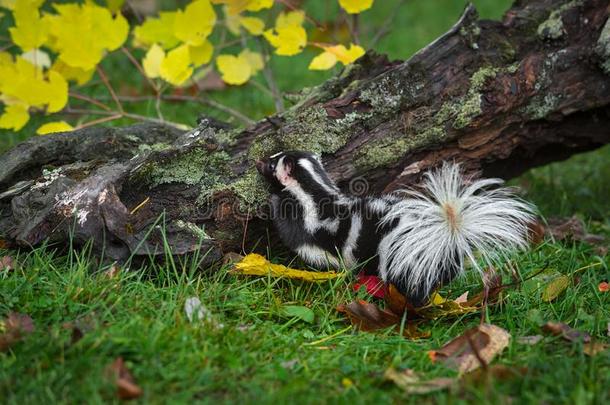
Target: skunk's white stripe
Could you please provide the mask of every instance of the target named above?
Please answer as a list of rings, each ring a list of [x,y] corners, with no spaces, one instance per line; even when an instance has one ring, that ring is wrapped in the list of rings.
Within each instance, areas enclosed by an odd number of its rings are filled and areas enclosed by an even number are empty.
[[[279,152],[269,157],[269,159],[273,159],[283,154],[285,152]]]
[[[319,220],[318,208],[312,196],[304,191],[300,185],[295,181],[284,188],[288,191],[299,201],[303,208],[303,217],[305,229],[311,234],[315,233],[318,229],[323,228],[334,234],[337,232],[340,222],[339,218],[333,218],[335,219],[328,218],[322,221]]]
[[[353,253],[357,246],[358,239],[362,228],[362,218],[360,214],[356,213],[351,217],[351,225],[342,252],[343,259],[346,266],[349,267],[353,266],[357,263],[357,259],[355,257]]]
[[[533,220],[533,207],[515,198],[511,191],[505,188],[486,190],[487,186],[502,184],[502,179],[479,179],[468,186],[457,164],[444,163],[440,170],[427,174],[423,185],[426,192],[404,191],[406,198],[392,206],[381,222],[382,225],[398,219],[398,224],[379,244],[380,272],[383,279],[405,279],[408,290],[414,292],[420,289],[431,290],[439,279],[439,272],[451,266],[463,273],[463,259],[469,259],[477,271],[482,271],[476,262],[474,252],[478,251],[485,262],[489,263],[495,258],[511,250],[527,247],[527,224]]]
[[[300,246],[296,249],[296,253],[304,260],[308,263],[314,266],[319,267],[327,266],[330,267],[339,268],[339,261],[337,257],[317,246],[309,244],[305,244]]]
[[[333,184],[325,181],[316,171],[311,161],[305,158],[298,159],[298,164],[304,169],[308,172],[309,176],[317,183],[328,193],[332,195],[336,195],[339,191],[337,187]]]

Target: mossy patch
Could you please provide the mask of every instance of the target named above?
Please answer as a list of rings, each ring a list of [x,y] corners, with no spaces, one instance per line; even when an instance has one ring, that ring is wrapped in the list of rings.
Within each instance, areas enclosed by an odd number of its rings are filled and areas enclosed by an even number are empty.
[[[200,184],[205,187],[212,187],[230,172],[229,162],[231,157],[224,151],[216,152],[211,152],[203,147],[196,146],[190,150],[179,155],[170,157],[165,161],[150,163],[143,170],[148,178],[148,183],[152,188],[161,184],[175,183],[179,183],[191,185]]]
[[[569,9],[582,4],[582,0],[574,0],[564,4],[551,12],[547,20],[544,21],[538,26],[537,31],[538,36],[544,39],[553,40],[561,38],[565,32],[561,14]]]
[[[595,50],[600,57],[601,61],[600,65],[605,73],[610,74],[610,17],[606,22],[602,30],[599,38],[597,42]]]
[[[525,109],[525,113],[530,117],[534,119],[541,119],[546,117],[550,112],[554,111],[558,104],[561,98],[560,96],[552,94],[545,94],[547,95],[534,97]]]
[[[467,127],[475,117],[481,114],[482,91],[489,79],[494,78],[500,73],[514,73],[518,67],[518,63],[503,68],[490,66],[482,67],[471,76],[469,89],[466,95],[455,100],[445,102],[435,114],[417,114],[420,116],[406,128],[404,133],[391,137],[384,138],[366,145],[359,151],[354,160],[354,164],[361,169],[367,169],[388,166],[398,161],[409,152],[446,139],[448,135],[447,128],[448,123],[455,129],[461,129]]]

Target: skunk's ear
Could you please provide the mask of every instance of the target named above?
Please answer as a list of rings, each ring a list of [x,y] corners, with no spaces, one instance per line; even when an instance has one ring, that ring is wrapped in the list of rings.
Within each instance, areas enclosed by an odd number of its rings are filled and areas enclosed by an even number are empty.
[[[292,175],[293,172],[296,165],[296,161],[294,157],[288,155],[284,158],[283,162],[285,169],[285,173],[288,175]]]

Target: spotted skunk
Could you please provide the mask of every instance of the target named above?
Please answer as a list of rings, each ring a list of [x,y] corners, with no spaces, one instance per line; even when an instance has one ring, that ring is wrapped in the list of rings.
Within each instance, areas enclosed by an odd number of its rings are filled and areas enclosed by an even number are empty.
[[[318,268],[344,266],[348,268],[363,264],[368,274],[377,274],[387,283],[392,283],[415,305],[424,304],[437,286],[448,282],[464,272],[465,262],[469,261],[474,269],[481,271],[475,254],[488,262],[510,250],[527,247],[527,226],[534,218],[532,205],[515,198],[510,189],[497,187],[503,181],[498,179],[485,179],[470,181],[462,175],[458,164],[444,163],[440,169],[424,174],[423,191],[407,190],[378,197],[355,197],[344,195],[329,177],[317,156],[307,152],[289,150],[256,162],[256,167],[270,184],[272,219],[283,242],[306,262]]]

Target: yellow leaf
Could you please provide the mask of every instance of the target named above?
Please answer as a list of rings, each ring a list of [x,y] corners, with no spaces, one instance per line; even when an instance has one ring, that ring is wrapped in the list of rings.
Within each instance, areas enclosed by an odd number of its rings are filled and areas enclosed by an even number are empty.
[[[213,46],[207,39],[202,45],[198,46],[193,46],[189,47],[189,50],[191,61],[195,67],[198,67],[209,62],[211,60],[213,52]]]
[[[232,272],[238,274],[264,276],[281,277],[313,282],[334,279],[342,275],[335,272],[320,272],[300,270],[289,268],[285,266],[271,263],[262,256],[258,254],[248,254],[244,259],[234,265]]]
[[[252,75],[252,69],[247,58],[243,56],[225,55],[219,55],[216,59],[216,64],[224,82],[235,85],[240,85],[246,83]]]
[[[55,71],[48,71],[48,84],[44,86],[40,86],[39,89],[44,103],[48,103],[47,111],[51,113],[53,112],[57,112],[63,109],[67,103],[68,99],[68,85],[66,80],[60,74]]]
[[[162,62],[165,58],[165,53],[161,47],[157,44],[154,44],[147,52],[142,62],[142,66],[147,77],[152,78],[156,78],[160,76],[160,67]]]
[[[270,44],[276,48],[276,54],[280,55],[289,56],[295,55],[301,52],[307,43],[307,34],[302,26],[305,15],[303,11],[294,11],[286,13],[281,13],[276,20],[275,28],[264,31],[264,35]]]
[[[13,104],[5,106],[4,113],[0,117],[0,128],[5,129],[11,129],[17,131],[21,129],[27,123],[29,119],[29,115],[27,107],[21,104]]]
[[[18,0],[14,3],[13,14],[16,26],[9,29],[13,42],[19,46],[23,51],[27,51],[38,48],[43,45],[47,41],[49,33],[49,28],[45,20],[42,19],[38,10],[39,5],[38,1],[26,0]]]
[[[66,64],[58,58],[50,69],[57,72],[61,75],[67,80],[76,82],[77,84],[82,85],[90,81],[92,77],[95,72],[94,68],[87,70],[80,68],[72,67]]]
[[[241,58],[245,58],[248,62],[252,71],[252,75],[256,73],[264,68],[264,61],[263,57],[260,53],[252,51],[246,48],[240,52],[239,57]]]
[[[307,35],[305,30],[301,26],[289,26],[273,30],[268,30],[264,32],[264,36],[268,40],[270,44],[276,48],[276,54],[280,55],[289,56],[295,55],[301,52],[307,43]]]
[[[195,0],[188,5],[184,11],[179,11],[175,17],[174,28],[174,35],[186,44],[194,46],[202,45],[204,41],[212,32],[216,19],[216,15],[213,8],[208,0]]]
[[[303,25],[305,18],[305,13],[301,9],[296,11],[284,12],[280,13],[276,19],[276,23],[275,25],[276,29],[295,25],[299,26]]]
[[[157,43],[165,50],[171,49],[178,45],[180,41],[174,34],[174,29],[173,29],[177,12],[161,12],[158,18],[147,18],[142,25],[135,27],[134,32],[134,46],[149,47],[156,43]]]
[[[48,112],[55,112],[60,110],[66,105],[68,98],[68,85],[65,79],[58,72],[51,70],[45,75],[42,69],[34,65],[21,57],[17,57],[14,63],[12,63],[0,66],[0,91],[5,99],[16,101],[27,106],[32,106],[42,108],[47,107]]]
[[[251,34],[257,36],[262,34],[264,30],[265,25],[263,21],[259,18],[255,17],[240,17],[239,20],[240,24]]]
[[[86,70],[92,69],[101,61],[105,52],[116,49],[122,45],[126,39],[129,29],[128,23],[122,15],[118,14],[113,18],[110,11],[91,2],[80,5],[76,4],[57,4],[53,6],[59,14],[46,16],[50,29],[52,48],[59,53],[59,58],[68,65]]]
[[[50,122],[43,125],[38,128],[36,132],[38,135],[42,135],[59,132],[66,132],[71,131],[74,129],[71,125],[64,121],[57,121],[55,122]]]
[[[246,10],[254,12],[259,11],[263,9],[267,9],[272,7],[273,5],[273,0],[249,0],[247,6],[246,5]]]
[[[564,275],[560,275],[551,281],[545,288],[542,293],[542,300],[546,302],[552,301],[556,298],[569,286],[570,282],[570,278]]]
[[[310,63],[308,68],[311,70],[327,70],[333,67],[337,62],[337,58],[334,54],[325,51],[320,54],[313,59]]]
[[[17,0],[0,0],[0,7],[5,8],[10,10],[14,9],[14,8],[16,1]]]
[[[237,14],[233,14],[229,12],[228,6],[224,6],[223,9],[224,17],[224,21],[226,26],[231,33],[236,36],[240,34],[240,25],[241,27],[240,20],[241,16]]]
[[[169,52],[160,64],[159,71],[160,76],[166,81],[176,86],[179,86],[186,82],[191,76],[193,72],[191,64],[190,54],[188,45],[183,44]]]
[[[357,14],[372,7],[374,0],[339,0],[340,6],[349,14]]]
[[[22,54],[21,57],[29,62],[34,65],[41,68],[47,68],[51,66],[51,62],[49,54],[39,49],[33,49],[29,51]]]
[[[338,60],[345,65],[352,63],[359,58],[365,54],[364,48],[354,44],[350,44],[349,50],[343,45],[339,45],[327,47],[323,48],[328,52],[336,56]]]

